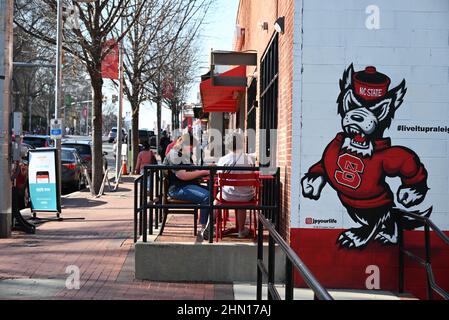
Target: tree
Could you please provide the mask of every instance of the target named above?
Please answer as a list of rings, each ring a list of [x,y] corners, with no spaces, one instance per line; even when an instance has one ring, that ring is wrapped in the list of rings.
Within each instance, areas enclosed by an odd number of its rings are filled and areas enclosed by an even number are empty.
[[[150,79],[149,85],[147,88],[153,102],[156,103],[157,111],[157,127],[158,143],[161,130],[161,112],[164,99],[170,99],[174,94],[174,82],[178,75],[175,75],[173,66],[176,64],[192,63],[187,61],[183,61],[184,58],[190,59],[192,56],[184,54],[191,48],[205,17],[205,13],[201,18],[196,19],[194,23],[185,28],[184,32],[178,35],[174,44],[169,50],[160,42],[157,43],[157,51],[163,53],[158,57],[171,57],[164,59],[159,58],[152,61],[155,65],[156,74]],[[172,32],[173,28],[168,28],[167,33],[169,34]],[[207,9],[212,4],[209,1]]]
[[[25,130],[31,131],[31,128],[37,129],[38,125],[43,132],[43,128],[49,125],[48,121],[51,103],[51,93],[54,81],[51,70],[47,68],[24,66],[15,66],[12,80],[13,88],[14,105],[13,110],[21,112],[24,116],[23,126]],[[32,63],[37,65],[50,63],[55,54],[46,48],[40,41],[23,32],[20,28],[14,28],[13,59],[18,62],[28,63]],[[35,121],[37,117],[40,121]]]
[[[131,22],[118,35],[115,41],[120,42],[131,28],[148,0],[137,1],[127,0],[97,0],[92,3],[80,3],[68,0],[63,2],[67,6],[73,6],[79,11],[79,29],[75,28],[64,30],[64,51],[84,64],[90,77],[90,83],[92,87],[93,95],[92,125],[93,129],[93,149],[92,182],[94,191],[98,193],[101,186],[103,172],[102,159],[102,96],[103,80],[101,72],[102,60],[113,47],[103,48],[106,40],[112,36],[112,32],[117,29],[117,25],[122,17],[126,18],[132,15]],[[26,33],[50,44],[56,45],[55,22],[58,3],[54,0],[17,0],[14,23]]]
[[[173,129],[180,129],[179,117],[183,102],[186,100],[189,89],[190,90],[192,82],[195,80],[196,75],[195,71],[197,71],[199,63],[198,62],[196,53],[198,52],[196,42],[192,42],[186,47],[177,48],[173,52],[174,56],[178,57],[177,61],[174,60],[164,68],[165,78],[170,79],[170,94],[166,94],[164,97],[164,101],[167,107],[171,109]]]
[[[154,101],[157,106],[157,135],[159,136],[161,125],[162,91],[162,71],[166,65],[179,62],[180,57],[173,53],[183,46],[188,47],[189,43],[195,38],[207,12],[213,0],[149,0],[124,40],[124,69],[125,73],[124,92],[132,107],[132,117],[133,139],[132,143],[133,153],[133,164],[135,165],[137,161],[139,139],[138,134],[140,105],[147,101]],[[127,27],[132,21],[131,17],[124,21]],[[137,5],[139,0],[134,0]]]

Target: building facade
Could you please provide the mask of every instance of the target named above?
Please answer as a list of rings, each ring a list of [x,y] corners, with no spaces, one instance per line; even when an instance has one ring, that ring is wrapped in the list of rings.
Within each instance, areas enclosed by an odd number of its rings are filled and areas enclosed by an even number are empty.
[[[258,55],[258,67],[247,67],[248,86],[237,111],[230,116],[229,126],[245,129],[277,129],[276,161],[281,170],[282,190],[281,233],[325,286],[331,288],[367,288],[370,274],[378,271],[380,282],[372,288],[397,291],[398,275],[398,215],[409,212],[430,217],[447,235],[449,229],[449,2],[445,0],[420,1],[416,0],[379,1],[327,0],[241,0],[237,14],[235,50],[245,52],[255,51]],[[436,280],[444,289],[449,290],[449,248],[432,232],[432,265]],[[421,266],[406,260],[405,289],[421,297],[425,296],[426,273]],[[424,232],[414,221],[405,221],[405,246],[423,254]],[[256,144],[255,150],[248,150],[260,154],[266,146]],[[304,285],[298,277],[297,284]]]

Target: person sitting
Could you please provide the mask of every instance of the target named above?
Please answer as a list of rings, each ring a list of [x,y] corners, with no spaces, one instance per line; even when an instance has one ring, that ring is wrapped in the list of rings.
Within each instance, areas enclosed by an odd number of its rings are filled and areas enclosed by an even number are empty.
[[[180,141],[181,137],[182,136],[179,136],[170,143],[168,144],[165,152],[165,156],[167,156],[170,152],[174,146],[176,144]]]
[[[182,170],[172,169],[168,171],[169,185],[168,195],[172,198],[177,200],[190,201],[196,204],[206,205],[209,204],[209,191],[200,185],[200,178],[209,175],[209,170]],[[164,165],[177,166],[187,165],[188,166],[193,164],[192,155],[193,151],[194,139],[190,134],[186,133],[179,138],[164,160]],[[209,209],[201,209],[200,214],[200,222],[202,226],[201,234],[205,240],[208,240],[208,225]]]
[[[254,160],[252,156],[244,152],[244,137],[241,131],[235,131],[225,136],[225,146],[230,152],[218,160],[217,166],[227,166],[231,167],[240,166],[254,166]],[[253,187],[245,186],[238,187],[232,186],[224,186],[221,193],[223,199],[221,200],[235,202],[247,202],[252,200],[255,195],[255,191]],[[235,209],[238,229],[238,237],[243,238],[247,237],[250,231],[245,227],[246,217],[246,209]],[[251,171],[235,171],[229,170],[224,173],[239,174],[245,174],[253,172]]]

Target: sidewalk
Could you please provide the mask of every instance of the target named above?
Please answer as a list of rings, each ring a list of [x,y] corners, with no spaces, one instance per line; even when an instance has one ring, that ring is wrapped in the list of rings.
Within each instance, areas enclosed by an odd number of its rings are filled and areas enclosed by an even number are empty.
[[[87,191],[74,193],[64,197],[62,201],[63,209],[61,217],[69,220],[39,224],[35,236],[21,233],[14,233],[11,239],[0,239],[0,299],[179,299],[233,299],[232,284],[226,285],[178,283],[163,283],[134,280],[133,211],[133,177],[124,177],[124,182],[117,192],[109,193],[97,199],[93,199]],[[65,283],[69,275],[66,271],[67,266],[77,266],[80,271],[80,290],[67,290]],[[38,218],[54,217],[54,214],[39,214]],[[85,218],[71,221],[67,218]]]

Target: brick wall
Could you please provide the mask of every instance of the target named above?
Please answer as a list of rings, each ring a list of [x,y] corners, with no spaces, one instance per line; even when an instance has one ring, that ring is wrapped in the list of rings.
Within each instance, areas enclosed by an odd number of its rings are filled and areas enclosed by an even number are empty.
[[[286,21],[284,34],[279,35],[279,84],[278,107],[278,135],[277,154],[278,165],[281,169],[281,179],[282,187],[281,191],[282,215],[280,221],[280,230],[285,239],[289,239],[290,215],[290,186],[291,164],[291,135],[292,123],[291,119],[292,105],[292,81],[293,59],[293,36],[294,2],[293,0],[278,1],[274,0],[265,0],[262,7],[259,0],[241,0],[236,24],[245,29],[245,42],[241,51],[250,50],[256,50],[258,53],[259,64],[256,70],[260,70],[260,60],[275,32],[274,27],[274,23],[278,17],[285,16]],[[263,30],[257,25],[263,22],[268,22],[268,30]],[[260,109],[258,109],[257,116],[257,127],[259,126],[260,118]],[[248,68],[248,75],[254,73],[254,68]],[[260,96],[260,82],[258,78],[258,96]]]

